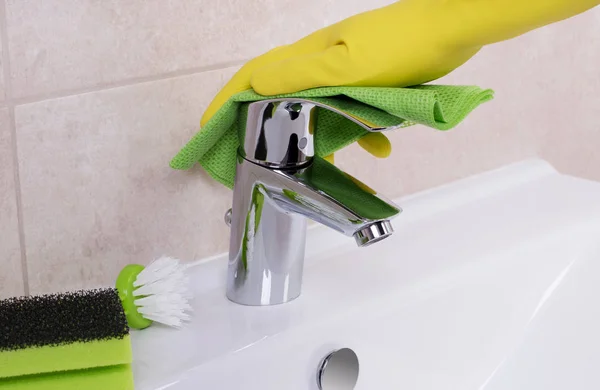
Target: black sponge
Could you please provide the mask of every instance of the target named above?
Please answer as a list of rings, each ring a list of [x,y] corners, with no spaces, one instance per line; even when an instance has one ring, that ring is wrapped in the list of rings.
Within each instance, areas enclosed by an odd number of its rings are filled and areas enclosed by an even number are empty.
[[[123,308],[116,289],[95,289],[97,290],[79,291],[70,293],[16,298],[0,301],[0,351],[16,350],[33,347],[55,346],[80,342],[100,341],[112,339],[122,339],[129,334],[129,330]]]

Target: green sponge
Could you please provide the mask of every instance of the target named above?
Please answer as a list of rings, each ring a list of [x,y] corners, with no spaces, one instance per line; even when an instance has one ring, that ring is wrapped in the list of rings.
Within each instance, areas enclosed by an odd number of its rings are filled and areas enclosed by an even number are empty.
[[[18,377],[0,380],[0,389],[5,390],[131,390],[134,388],[132,379],[131,368],[128,364],[81,370]]]
[[[115,289],[102,289],[62,294],[15,298],[0,301],[0,389],[112,389],[125,390],[134,389],[130,364],[132,359],[129,331],[121,302]]]

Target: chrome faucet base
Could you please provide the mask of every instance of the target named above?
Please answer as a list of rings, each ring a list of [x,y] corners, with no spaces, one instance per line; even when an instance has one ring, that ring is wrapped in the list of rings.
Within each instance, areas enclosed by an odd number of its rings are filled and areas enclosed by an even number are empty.
[[[232,215],[230,247],[237,252],[230,252],[230,258],[227,287],[227,297],[232,301],[240,304],[253,306],[274,305],[288,302],[298,297],[301,291],[306,235],[306,218],[297,214],[284,212],[270,199],[264,184],[252,180],[257,176],[251,172],[262,169],[250,162],[243,160],[237,164],[236,179]]]

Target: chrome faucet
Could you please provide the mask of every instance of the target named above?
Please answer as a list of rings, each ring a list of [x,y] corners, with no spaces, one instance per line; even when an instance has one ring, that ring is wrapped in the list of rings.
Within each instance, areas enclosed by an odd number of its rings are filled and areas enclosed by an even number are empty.
[[[359,246],[367,246],[388,237],[393,231],[389,219],[402,212],[398,206],[379,196],[368,187],[315,154],[314,129],[318,108],[331,110],[370,131],[381,131],[387,129],[376,127],[346,112],[319,102],[300,99],[272,99],[246,105],[247,112],[240,114],[245,133],[240,135],[241,146],[238,152],[232,211],[229,217],[231,229],[227,289],[227,298],[236,303],[255,306],[285,303],[298,297],[301,291],[306,231],[306,217],[330,227],[348,236],[353,236]]]

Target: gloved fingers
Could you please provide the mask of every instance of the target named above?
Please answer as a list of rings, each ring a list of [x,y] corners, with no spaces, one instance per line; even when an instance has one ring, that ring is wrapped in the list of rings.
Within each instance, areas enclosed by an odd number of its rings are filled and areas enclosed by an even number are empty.
[[[218,92],[204,112],[200,123],[203,127],[213,116],[230,97],[240,92],[250,89],[250,85],[249,81],[251,73],[249,69],[245,69],[242,67],[220,91]]]
[[[375,133],[370,133],[358,140],[358,144],[365,150],[369,153],[376,157],[380,158],[384,158],[388,157],[391,153],[392,148],[389,139],[383,134],[379,132],[373,132]]]
[[[391,144],[389,140],[385,135],[381,133],[376,132],[374,133],[370,133],[366,135],[362,138],[358,140],[358,144],[365,150],[372,155],[379,158],[384,158],[388,157],[391,153]],[[334,153],[324,157],[324,159],[332,164],[335,164]]]
[[[347,46],[343,44],[337,44],[319,52],[300,55],[257,69],[252,75],[250,82],[253,89],[261,95],[274,95],[297,92],[303,90],[317,87],[347,85],[353,82],[358,73],[352,69]]]
[[[273,49],[266,53],[249,61],[242,67],[218,93],[213,99],[204,113],[201,120],[201,126],[204,126],[208,121],[221,107],[230,97],[238,93],[242,92],[251,88],[250,83],[250,79],[252,74],[256,69],[264,66],[269,63],[281,61],[285,57],[288,46],[282,46]],[[292,53],[287,53],[288,57]]]
[[[325,30],[321,30],[311,34],[291,45],[280,46],[247,62],[217,94],[204,113],[201,120],[201,126],[207,123],[209,119],[213,116],[230,97],[251,88],[250,81],[252,74],[257,70],[273,64],[279,63],[293,57],[300,56],[321,51],[326,47],[328,38]]]

